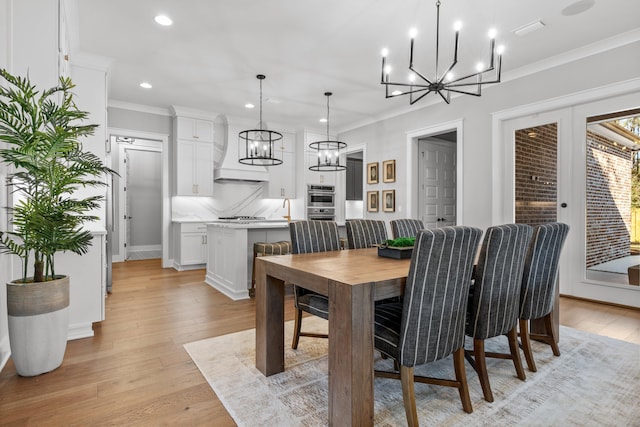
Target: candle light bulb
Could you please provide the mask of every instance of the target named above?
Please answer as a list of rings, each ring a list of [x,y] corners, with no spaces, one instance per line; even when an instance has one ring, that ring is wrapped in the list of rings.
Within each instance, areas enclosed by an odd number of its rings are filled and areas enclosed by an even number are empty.
[[[454,29],[457,33],[458,32],[461,30],[462,26],[462,22],[460,21],[456,21],[454,24]]]
[[[384,69],[385,74],[388,75],[389,75],[392,69],[393,68],[389,65],[386,65]]]
[[[484,64],[482,62],[478,62],[476,65],[476,70],[479,72],[483,70],[484,68]]]
[[[387,48],[383,48],[381,52],[382,57],[387,57],[389,52]]]
[[[505,49],[505,46],[503,45],[499,45],[497,48],[497,53],[500,55],[502,55]]]
[[[409,35],[411,39],[414,39],[416,37],[417,33],[417,29],[414,27],[409,30]]]
[[[491,28],[488,33],[489,38],[494,40],[497,34],[497,30],[495,28]]]

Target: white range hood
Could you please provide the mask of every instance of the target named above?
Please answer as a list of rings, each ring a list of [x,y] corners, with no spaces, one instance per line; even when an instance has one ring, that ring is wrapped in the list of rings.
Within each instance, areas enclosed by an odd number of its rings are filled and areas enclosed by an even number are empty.
[[[239,149],[238,136],[239,132],[246,129],[255,127],[255,124],[232,121],[223,116],[218,116],[214,123],[215,130],[214,135],[216,145],[224,152],[224,156],[220,164],[214,168],[214,179],[217,181],[250,181],[257,182],[269,180],[269,174],[267,168],[263,166],[252,166],[239,163]]]

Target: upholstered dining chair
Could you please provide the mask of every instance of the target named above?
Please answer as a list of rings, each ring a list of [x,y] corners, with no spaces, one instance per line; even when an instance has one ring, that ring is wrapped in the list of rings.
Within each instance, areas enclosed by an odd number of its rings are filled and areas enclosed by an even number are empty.
[[[341,247],[337,224],[333,221],[309,220],[290,222],[289,227],[292,247],[291,254],[311,253],[340,250]],[[294,295],[295,317],[294,334],[292,342],[292,348],[297,349],[300,336],[304,336],[320,338],[327,338],[327,334],[318,334],[301,331],[302,313],[304,311],[328,320],[328,301],[327,297],[303,288],[294,284]]]
[[[349,249],[355,249],[368,248],[375,244],[379,244],[388,239],[385,222],[381,220],[361,219],[347,219],[345,222],[346,225],[347,239]]]
[[[416,236],[420,230],[425,229],[425,226],[422,220],[416,219],[398,219],[392,220],[390,222],[392,233],[393,238],[395,239],[403,237],[416,237]]]
[[[477,372],[482,388],[485,400],[490,402],[494,400],[489,381],[486,364],[486,357],[508,358],[513,361],[518,378],[522,380],[526,379],[521,360],[517,339],[517,328],[520,311],[520,291],[522,282],[524,262],[533,229],[526,224],[507,224],[490,227],[486,230],[478,261],[474,271],[474,279],[469,296],[466,325],[466,334],[473,338],[473,351],[467,349],[464,355]],[[485,352],[485,340],[502,335],[507,335],[510,350],[510,354]]]
[[[377,305],[375,309],[374,326],[374,345],[382,354],[394,359],[395,372],[376,371],[376,376],[401,379],[405,412],[409,426],[418,426],[414,381],[457,388],[465,412],[469,413],[473,411],[468,389],[464,360],[465,320],[468,295],[473,267],[482,233],[480,229],[462,226],[420,231],[417,235],[405,288],[403,301]],[[450,354],[454,355],[455,380],[414,376],[414,366],[430,363],[446,357]]]
[[[554,356],[560,356],[558,341],[553,324],[553,310],[556,294],[559,260],[562,248],[569,230],[569,226],[562,223],[549,223],[534,227],[532,240],[529,246],[525,261],[520,300],[519,330],[522,347],[529,370],[533,372],[537,371],[531,347],[531,338],[544,342],[551,346]],[[530,320],[543,319],[544,324],[547,334],[530,334]]]

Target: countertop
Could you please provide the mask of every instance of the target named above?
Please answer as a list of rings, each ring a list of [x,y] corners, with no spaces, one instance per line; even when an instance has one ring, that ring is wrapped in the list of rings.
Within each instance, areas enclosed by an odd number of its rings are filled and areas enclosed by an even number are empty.
[[[240,229],[261,229],[284,228],[288,228],[288,222],[285,220],[263,220],[265,221],[249,222],[244,223],[238,222],[232,222],[216,221],[208,222],[205,224],[209,227],[229,228]]]

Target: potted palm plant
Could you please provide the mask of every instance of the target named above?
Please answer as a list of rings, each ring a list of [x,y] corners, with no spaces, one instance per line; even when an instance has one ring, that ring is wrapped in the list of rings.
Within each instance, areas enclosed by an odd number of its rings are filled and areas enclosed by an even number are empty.
[[[61,78],[57,86],[40,91],[26,78],[15,76],[0,68],[0,160],[8,169],[8,179],[14,198],[13,205],[8,207],[12,229],[0,233],[0,251],[18,256],[22,262],[21,277],[7,284],[7,297],[10,346],[18,375],[29,376],[38,375],[55,369],[62,363],[67,341],[69,294],[69,277],[56,272],[54,255],[64,250],[83,255],[92,243],[92,234],[83,228],[84,223],[99,219],[90,212],[98,207],[104,196],[96,195],[80,198],[73,194],[80,188],[106,185],[105,174],[112,173],[95,154],[84,151],[80,140],[93,133],[97,125],[80,123],[88,117],[88,113],[78,109],[74,102],[71,90],[74,86],[69,78]]]

